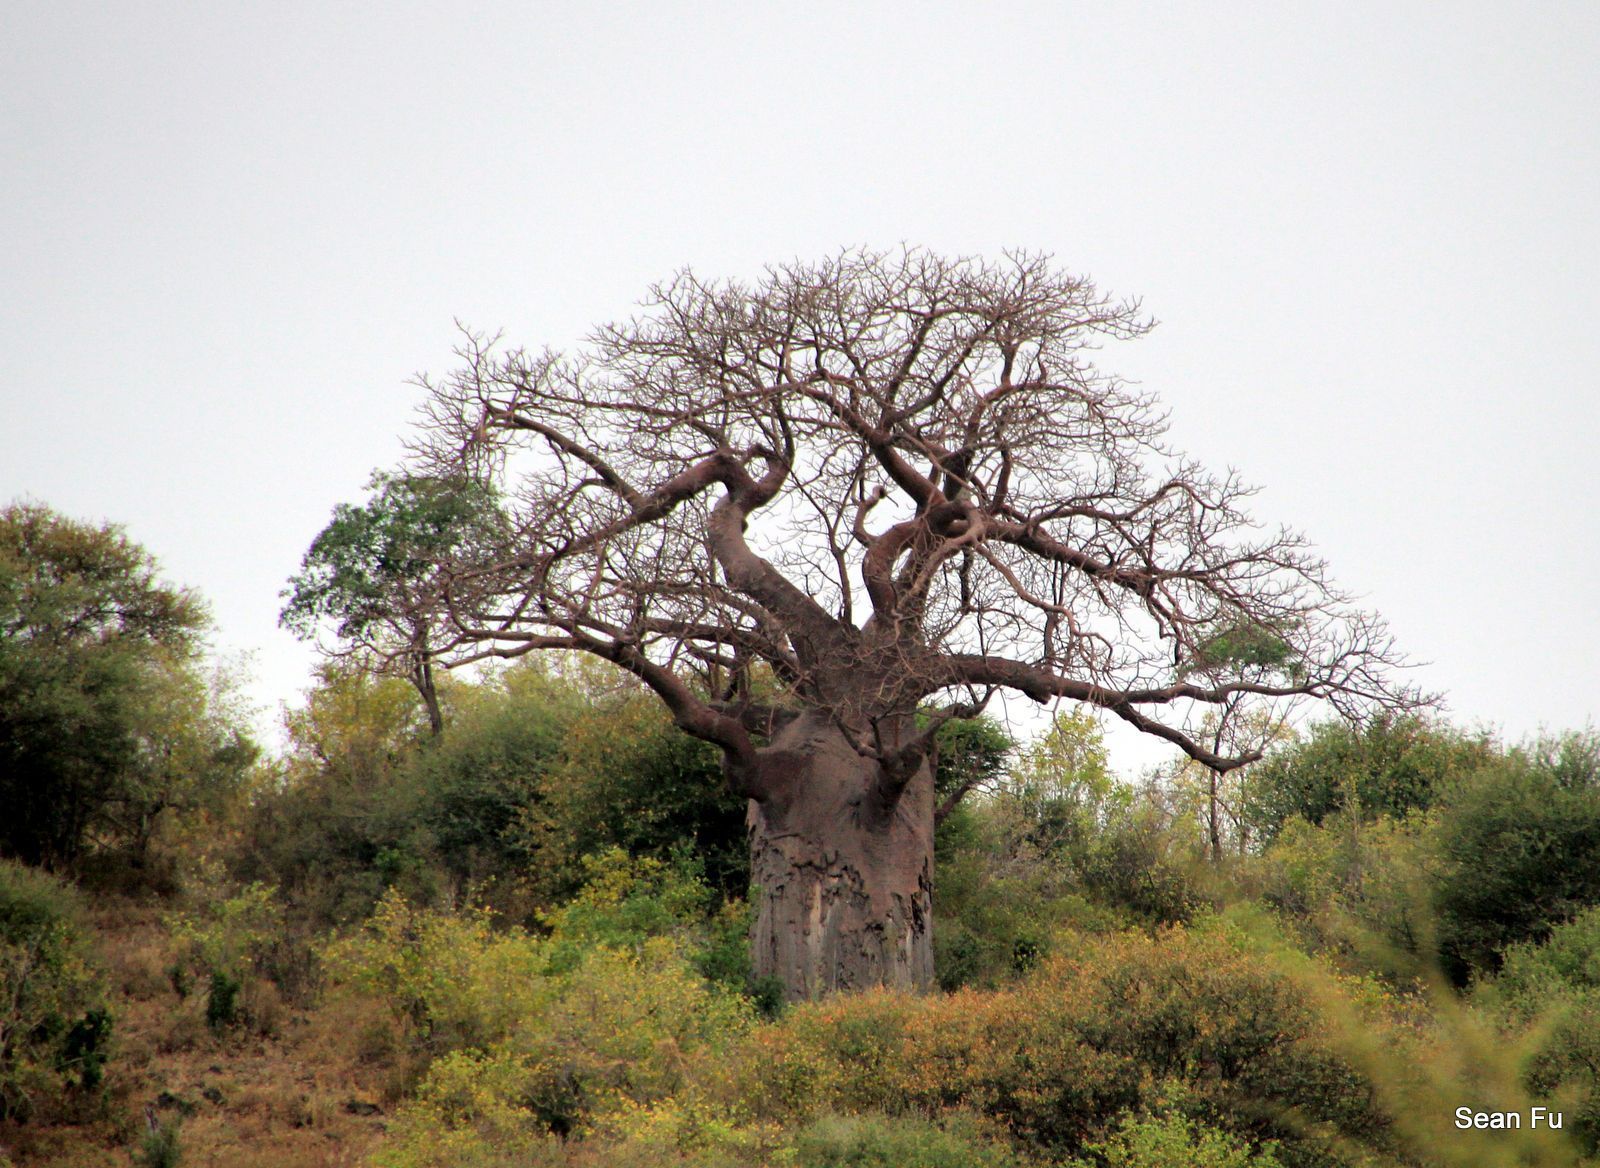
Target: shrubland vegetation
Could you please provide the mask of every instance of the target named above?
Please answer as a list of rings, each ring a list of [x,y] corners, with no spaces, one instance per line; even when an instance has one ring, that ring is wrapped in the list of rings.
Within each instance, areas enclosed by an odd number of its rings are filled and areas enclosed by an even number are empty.
[[[433,679],[431,688],[334,660],[285,718],[284,749],[263,753],[205,660],[199,599],[160,581],[150,557],[115,529],[87,527],[28,504],[0,516],[0,1164],[311,1166],[855,1165],[1269,1168],[1593,1162],[1600,1137],[1600,739],[1588,730],[1514,744],[1431,717],[1398,714],[1283,733],[1266,758],[1213,787],[1205,771],[1178,764],[1134,780],[1114,773],[1094,717],[1072,710],[1020,743],[986,719],[940,727],[935,794],[967,792],[937,827],[935,993],[876,990],[794,1005],[750,964],[751,889],[742,800],[726,794],[715,751],[678,731],[659,702],[619,672],[564,659]],[[1454,1108],[1524,1111],[1535,1102],[1566,1114],[1563,1131],[1456,1132]]]

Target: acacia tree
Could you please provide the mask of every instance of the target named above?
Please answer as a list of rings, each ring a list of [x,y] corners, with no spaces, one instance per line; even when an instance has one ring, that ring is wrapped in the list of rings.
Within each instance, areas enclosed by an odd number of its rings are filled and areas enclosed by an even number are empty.
[[[1220,756],[1198,737],[1199,711],[1241,699],[1329,698],[1347,711],[1411,700],[1386,678],[1394,653],[1382,623],[1350,606],[1297,534],[1258,531],[1242,508],[1249,491],[1232,473],[1216,477],[1163,445],[1164,418],[1152,398],[1094,367],[1088,353],[1106,338],[1135,338],[1150,327],[1136,303],[1112,299],[1043,258],[1019,253],[994,264],[910,250],[775,267],[757,285],[707,282],[688,272],[655,289],[636,318],[598,329],[578,353],[529,352],[468,333],[456,372],[430,380],[415,455],[423,473],[500,484],[514,511],[494,553],[438,563],[433,604],[446,623],[435,644],[453,663],[544,650],[584,651],[617,664],[655,691],[684,730],[721,747],[727,783],[748,800],[753,880],[761,890],[752,935],[755,972],[780,976],[793,999],[875,984],[930,985],[935,737],[942,722],[976,716],[999,691],[1096,705],[1222,773],[1251,758]],[[1283,640],[1295,666],[1274,677],[1209,661],[1203,676],[1183,670],[1222,629],[1259,629]]]

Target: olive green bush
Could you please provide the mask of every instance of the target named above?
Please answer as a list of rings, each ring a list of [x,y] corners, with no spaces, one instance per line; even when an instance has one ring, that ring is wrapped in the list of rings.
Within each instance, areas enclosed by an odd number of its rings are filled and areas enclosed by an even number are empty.
[[[1503,1029],[1513,1036],[1531,1036],[1532,1046],[1524,1079],[1529,1093],[1542,1098],[1566,1098],[1570,1124],[1588,1152],[1600,1151],[1600,906],[1586,910],[1567,923],[1555,927],[1543,944],[1515,943],[1504,950],[1502,967],[1495,977],[1482,979],[1474,986],[1474,1001],[1496,1018]]]
[[[518,1151],[532,1155],[551,1138],[584,1133],[596,1121],[626,1105],[639,1105],[669,1097],[683,1086],[687,1066],[694,1060],[716,1061],[718,1049],[735,1040],[749,1024],[750,1010],[742,998],[711,987],[677,954],[670,940],[656,937],[634,954],[599,947],[564,974],[541,976],[535,964],[514,971],[533,985],[508,1001],[497,994],[476,999],[480,1015],[491,1015],[500,1023],[478,1030],[491,1041],[442,1053],[429,1068],[415,1099],[396,1116],[393,1138],[379,1163],[398,1166],[495,1162],[492,1157]],[[505,953],[479,959],[497,965]]]
[[[799,1130],[794,1137],[794,1162],[798,1168],[1019,1168],[1023,1161],[1017,1152],[969,1116],[956,1112],[936,1121],[918,1116],[887,1117],[879,1115],[821,1116]]]
[[[1269,1142],[1258,1149],[1228,1132],[1198,1124],[1174,1113],[1160,1116],[1127,1116],[1110,1138],[1089,1146],[1087,1158],[1070,1160],[1063,1168],[1283,1168],[1276,1155],[1276,1144]]]
[[[527,925],[572,897],[587,879],[583,857],[612,847],[665,861],[683,850],[695,856],[707,881],[724,901],[742,895],[749,876],[743,801],[728,795],[716,754],[676,729],[656,702],[613,675],[581,670],[553,672],[529,664],[477,679],[440,679],[437,689],[447,718],[443,733],[433,737],[415,691],[403,682],[329,667],[301,710],[288,717],[291,746],[274,783],[257,794],[229,866],[236,879],[276,885],[300,918],[317,927],[344,926],[365,919],[388,888],[398,889],[412,904],[487,904],[505,919]]]
[[[1486,733],[1464,733],[1445,724],[1413,716],[1389,716],[1358,727],[1338,721],[1313,726],[1308,736],[1274,752],[1250,769],[1246,815],[1253,836],[1270,842],[1294,816],[1315,825],[1339,811],[1354,811],[1364,819],[1386,814],[1397,817],[1427,808],[1449,793],[1460,779],[1493,762],[1499,753]]]
[[[486,911],[447,912],[410,905],[390,892],[364,928],[330,945],[324,957],[332,980],[344,990],[381,998],[412,1044],[431,1060],[413,1101],[401,1111],[382,1163],[398,1166],[493,1163],[514,1153],[540,1163],[551,1137],[581,1134],[615,1113],[671,1098],[686,1086],[688,1068],[697,1061],[713,1062],[753,1024],[754,1008],[738,989],[707,979],[708,954],[721,944],[710,908],[715,896],[691,873],[648,858],[632,860],[615,850],[589,862],[590,881],[572,902],[546,917],[547,937],[517,927],[495,928]]]
[[[1341,810],[1315,826],[1297,817],[1290,820],[1246,874],[1255,892],[1292,929],[1303,948],[1336,956],[1345,965],[1383,975],[1397,982],[1427,975],[1437,967],[1439,926],[1434,902],[1440,865],[1436,839],[1438,808],[1398,818],[1386,815],[1365,821]]]
[[[1016,754],[1002,774],[994,773],[976,796],[955,808],[937,828],[935,862],[935,973],[942,988],[1001,986],[1029,969],[1054,949],[1058,934],[1188,921],[1217,903],[1216,880],[1203,864],[1201,838],[1193,824],[1168,815],[1155,801],[1110,774],[1103,738],[1092,716],[1060,715],[1043,738]],[[1005,755],[980,755],[996,771]]]
[[[101,1084],[113,1027],[103,978],[91,952],[79,897],[73,889],[47,874],[10,861],[0,860],[0,1118],[27,1119],[47,1104],[60,1104],[92,1094]]]
[[[258,792],[229,852],[228,869],[235,881],[273,886],[301,924],[319,930],[364,920],[387,889],[398,888],[409,900],[433,903],[441,897],[445,880],[437,858],[437,846],[424,817],[424,795],[407,765],[427,735],[426,715],[414,690],[401,679],[373,677],[356,669],[325,667],[302,707],[286,715],[289,746],[270,783]]]
[[[195,910],[174,912],[167,919],[178,953],[173,979],[176,988],[200,982],[206,986],[206,1023],[218,1033],[236,1025],[249,1025],[270,1033],[277,1023],[263,987],[274,972],[273,958],[282,954],[288,944],[284,909],[273,888],[255,882],[228,896],[221,892],[203,899]]]
[[[1464,984],[1472,972],[1497,969],[1502,951],[1511,944],[1544,939],[1553,927],[1600,901],[1600,767],[1600,740],[1591,732],[1547,741],[1511,753],[1494,766],[1478,771],[1440,813],[1437,848],[1442,868],[1436,896],[1442,957],[1456,983]]]
[[[1327,1133],[1381,1146],[1386,1126],[1368,1086],[1323,1031],[1309,996],[1289,973],[1231,929],[1211,927],[1083,938],[1073,950],[1052,956],[1012,989],[990,993],[968,990],[927,1000],[876,992],[795,1008],[779,1024],[757,1030],[746,1045],[742,1097],[758,1117],[781,1121],[833,1111],[905,1115],[961,1107],[991,1117],[1041,1153],[1075,1156],[1108,1135],[1116,1117],[1181,1097],[1186,1117],[1226,1131],[1253,1146],[1277,1139],[1284,1165],[1340,1162]]]

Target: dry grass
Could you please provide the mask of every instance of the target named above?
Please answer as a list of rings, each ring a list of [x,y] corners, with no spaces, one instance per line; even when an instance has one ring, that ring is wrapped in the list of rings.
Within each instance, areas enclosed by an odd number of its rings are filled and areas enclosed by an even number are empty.
[[[180,1123],[184,1168],[348,1168],[363,1163],[384,1132],[386,1110],[410,1077],[399,1046],[384,1036],[382,1017],[361,1016],[347,1004],[315,1009],[284,1002],[272,985],[249,986],[250,1004],[265,1025],[216,1035],[205,1024],[203,991],[180,996],[168,974],[174,961],[171,944],[157,908],[135,902],[102,905],[93,916],[107,970],[115,1019],[115,1051],[108,1067],[104,1099],[89,1114],[24,1125],[0,1124],[0,1161],[43,1168],[128,1168],[145,1133],[147,1108],[163,1123]]]

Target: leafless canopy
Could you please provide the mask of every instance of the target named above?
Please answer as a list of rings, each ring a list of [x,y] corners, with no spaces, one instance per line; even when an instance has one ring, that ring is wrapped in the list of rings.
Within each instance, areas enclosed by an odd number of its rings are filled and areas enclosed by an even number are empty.
[[[553,648],[592,652],[634,673],[661,696],[685,730],[723,746],[734,773],[788,709],[821,710],[888,769],[924,756],[927,734],[883,736],[917,706],[970,715],[1000,690],[1093,703],[1221,771],[1250,759],[1216,755],[1191,730],[1203,710],[1242,699],[1330,698],[1346,709],[1411,700],[1387,678],[1394,657],[1385,628],[1329,586],[1322,563],[1293,532],[1259,530],[1242,508],[1251,491],[1231,473],[1217,476],[1163,446],[1164,417],[1150,396],[1095,368],[1088,356],[1107,338],[1135,338],[1150,327],[1136,303],[1111,299],[1037,255],[1014,254],[994,263],[906,252],[848,252],[818,264],[774,267],[758,285],[706,282],[688,271],[654,290],[635,319],[599,329],[579,353],[527,353],[469,333],[457,372],[431,381],[416,455],[426,473],[497,478],[514,509],[510,540],[495,556],[446,566],[447,653],[455,662]],[[1242,630],[1281,647],[1271,659],[1218,657],[1217,638]]]

